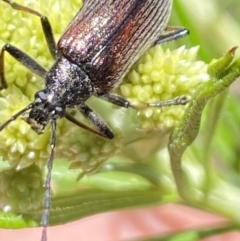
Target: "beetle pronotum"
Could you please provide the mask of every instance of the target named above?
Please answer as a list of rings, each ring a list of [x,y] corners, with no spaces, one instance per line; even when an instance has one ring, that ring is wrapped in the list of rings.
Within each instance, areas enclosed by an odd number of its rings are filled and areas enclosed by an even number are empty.
[[[50,190],[51,172],[54,156],[54,151],[56,139],[56,131],[57,119],[63,117],[83,128],[103,137],[110,139],[114,137],[113,133],[101,118],[85,104],[86,100],[93,95],[119,106],[127,108],[131,107],[136,109],[145,108],[150,106],[159,107],[172,105],[187,104],[186,97],[180,97],[169,101],[146,104],[136,106],[120,96],[110,93],[120,82],[134,62],[152,46],[177,39],[188,34],[188,30],[184,28],[166,27],[172,6],[172,0],[85,0],[83,6],[72,20],[56,45],[51,26],[47,17],[32,9],[23,6],[9,0],[3,0],[15,9],[27,12],[40,18],[43,31],[51,54],[55,61],[51,68],[47,71],[34,60],[15,46],[8,44],[4,45],[0,54],[0,89],[6,89],[8,85],[5,79],[4,66],[4,57],[5,51],[33,72],[45,79],[45,88],[35,93],[35,100],[26,107],[18,112],[0,126],[0,131],[4,129],[7,125],[18,117],[24,114],[24,120],[31,125],[31,128],[39,134],[43,132],[46,125],[51,121],[52,135],[50,143],[51,150],[48,162],[48,172],[45,184],[45,193],[44,210],[41,223],[43,227],[42,241],[47,240],[46,229],[48,225],[49,211],[51,204],[51,194]],[[76,108],[95,125],[96,130],[89,127],[76,120],[69,111],[70,108]]]

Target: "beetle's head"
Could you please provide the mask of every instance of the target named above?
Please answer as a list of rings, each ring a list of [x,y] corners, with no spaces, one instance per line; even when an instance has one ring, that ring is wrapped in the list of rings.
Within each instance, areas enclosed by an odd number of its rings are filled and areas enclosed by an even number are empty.
[[[31,127],[31,128],[39,134],[42,133],[45,127],[48,123],[49,121],[54,119],[55,120],[64,116],[65,114],[65,107],[55,103],[52,101],[53,97],[53,93],[50,92],[44,89],[40,91],[35,94],[35,100],[31,105],[30,111],[23,114],[22,117]]]

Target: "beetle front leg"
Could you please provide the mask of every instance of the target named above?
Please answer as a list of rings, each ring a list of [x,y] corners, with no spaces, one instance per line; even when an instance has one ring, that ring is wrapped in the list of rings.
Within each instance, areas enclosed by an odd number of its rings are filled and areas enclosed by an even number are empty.
[[[66,113],[64,117],[68,120],[81,128],[86,129],[84,130],[90,131],[90,132],[95,134],[104,138],[106,138],[106,135],[105,135],[98,131],[84,124],[75,118],[74,117],[74,116],[69,113]]]
[[[3,1],[10,5],[13,9],[23,11],[34,15],[40,17],[42,27],[47,44],[50,52],[53,58],[56,59],[58,58],[58,53],[56,43],[53,34],[52,28],[50,23],[47,17],[36,11],[30,8],[24,6],[12,1],[8,0],[1,0]]]
[[[97,113],[96,113],[84,103],[79,106],[78,107],[79,111],[89,120],[93,123],[93,124],[98,130],[101,136],[109,139],[113,139],[114,135],[110,129],[105,123],[99,116]]]
[[[19,49],[9,44],[7,44],[3,46],[3,47],[0,54],[0,91],[1,89],[5,89],[9,86],[8,85],[5,78],[4,65],[4,55],[5,51],[7,52],[18,61],[21,63],[30,70],[40,76],[44,78],[46,74],[46,70],[42,67],[34,60],[25,53]]]

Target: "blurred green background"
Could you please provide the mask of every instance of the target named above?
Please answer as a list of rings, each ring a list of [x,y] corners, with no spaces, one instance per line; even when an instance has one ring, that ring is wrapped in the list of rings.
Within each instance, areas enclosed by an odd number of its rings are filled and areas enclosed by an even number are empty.
[[[216,58],[220,56],[233,46],[239,45],[240,39],[240,29],[239,24],[240,20],[239,7],[239,1],[235,0],[210,0],[212,1],[204,0],[200,1],[194,0],[174,0],[173,9],[170,24],[184,26],[190,30],[190,36],[181,40],[180,44],[184,44],[188,47],[199,45],[201,46],[199,54],[200,60],[209,61],[214,57]]]

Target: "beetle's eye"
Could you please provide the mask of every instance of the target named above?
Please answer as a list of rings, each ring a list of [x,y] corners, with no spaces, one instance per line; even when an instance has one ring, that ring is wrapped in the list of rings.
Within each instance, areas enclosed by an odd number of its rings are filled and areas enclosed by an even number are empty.
[[[35,98],[36,99],[40,99],[44,101],[45,100],[46,100],[48,95],[47,94],[46,90],[42,90],[37,92],[36,91]]]
[[[59,117],[63,117],[65,114],[65,109],[59,106],[55,107],[55,112]]]

